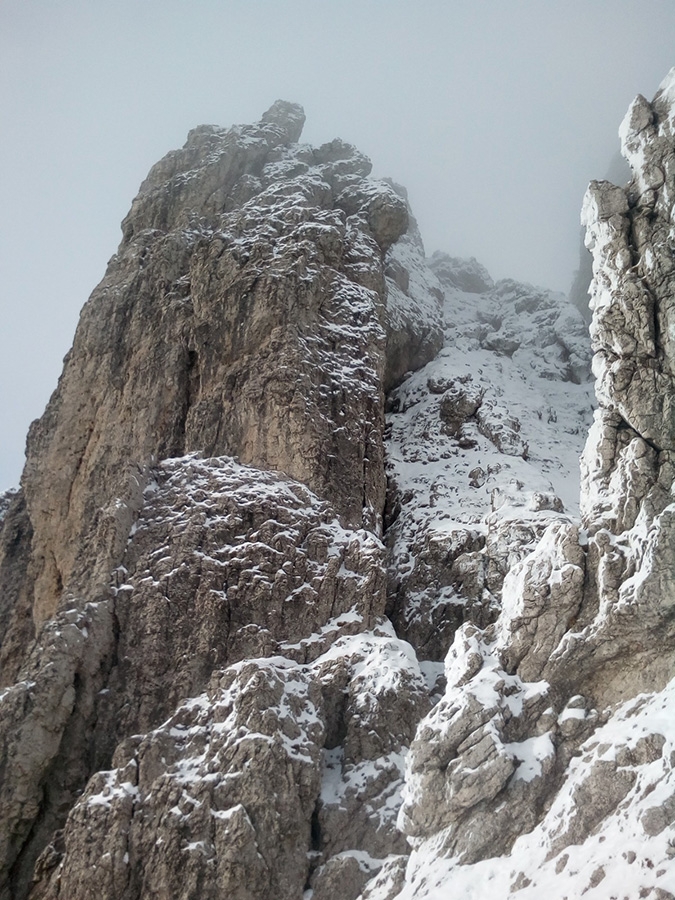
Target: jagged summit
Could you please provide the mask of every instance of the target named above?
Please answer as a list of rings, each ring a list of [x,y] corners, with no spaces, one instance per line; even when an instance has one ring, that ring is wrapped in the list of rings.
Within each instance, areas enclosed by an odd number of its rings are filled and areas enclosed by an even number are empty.
[[[261,123],[274,125],[279,128],[289,143],[297,143],[300,139],[305,121],[304,109],[300,105],[281,100],[277,100],[261,117]]]
[[[652,104],[637,99],[621,131],[635,175],[626,191],[603,182],[592,185],[583,212],[594,257],[592,348],[598,407],[584,453],[580,510],[577,461],[591,419],[590,344],[580,315],[561,295],[506,279],[495,283],[480,263],[439,253],[428,260],[403,188],[370,177],[371,161],[339,138],[316,148],[300,143],[303,109],[280,100],[254,125],[200,127],[152,168],[124,221],[122,243],[83,312],[61,379],[42,418],[31,426],[21,490],[0,500],[0,900],[140,900],[147,897],[253,900],[410,900],[428,897],[675,897],[673,866],[673,509],[673,266],[670,241],[675,176],[671,78]]]

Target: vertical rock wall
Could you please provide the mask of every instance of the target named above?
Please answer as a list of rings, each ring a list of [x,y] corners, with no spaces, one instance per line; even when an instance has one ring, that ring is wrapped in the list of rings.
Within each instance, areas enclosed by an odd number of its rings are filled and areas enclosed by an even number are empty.
[[[368,180],[370,161],[340,140],[316,149],[296,143],[305,119],[299,107],[279,103],[256,125],[223,130],[207,126],[192,132],[184,149],[171,153],[151,170],[124,224],[124,239],[103,280],[86,305],[58,387],[43,417],[31,427],[22,486],[32,530],[29,585],[16,590],[14,629],[31,614],[37,626],[55,613],[61,598],[106,590],[110,571],[120,560],[128,532],[138,510],[147,465],[194,450],[207,455],[228,454],[299,479],[333,502],[345,521],[377,529],[384,503],[382,391],[387,321],[383,254],[409,227],[406,204],[388,184]],[[427,314],[426,343],[416,349],[422,362],[437,346],[432,314]],[[14,674],[18,656],[10,650],[3,667]]]
[[[190,768],[194,747],[181,747],[149,770],[127,738],[134,733],[149,733],[238,661],[277,654],[287,661],[269,685],[279,715],[266,712],[267,694],[242,691],[242,723],[287,748],[262,759],[254,779],[216,798],[204,822],[236,830],[230,875],[216,874],[197,850],[192,890],[214,891],[250,862],[251,890],[298,895],[312,870],[350,845],[335,835],[343,825],[322,827],[323,837],[311,838],[324,749],[342,748],[349,733],[352,747],[335,776],[336,789],[345,790],[341,769],[361,766],[361,778],[400,790],[402,762],[399,754],[419,714],[410,715],[394,744],[368,746],[359,731],[371,731],[366,710],[340,699],[362,667],[350,646],[336,656],[319,692],[307,667],[339,641],[373,628],[384,613],[384,567],[380,536],[384,499],[384,382],[398,378],[401,364],[423,364],[439,347],[438,297],[420,292],[405,310],[387,294],[389,254],[409,228],[408,207],[398,188],[369,178],[370,161],[339,139],[317,148],[298,143],[304,119],[301,107],[279,101],[253,126],[195,128],[183,149],[169,154],[152,169],[123,224],[123,242],[85,308],[56,390],[43,416],[31,426],[22,488],[6,513],[0,548],[0,677],[7,688],[0,696],[0,805],[0,897],[23,898],[36,871],[35,896],[62,889],[72,896],[142,896],[147,890],[174,891],[188,842],[157,867],[157,886],[130,872],[144,865],[143,837],[122,877],[114,866],[109,881],[91,868],[79,842],[90,841],[94,859],[106,857],[105,843],[116,830],[131,841],[124,815],[133,816],[135,793],[127,791],[127,767],[140,765],[158,807],[136,806],[151,844],[162,845],[148,820],[170,814],[175,795],[156,791],[156,780]],[[97,832],[88,813],[73,807],[91,774],[111,765],[113,754],[126,773],[113,793],[124,807]],[[287,810],[268,810],[247,794],[256,778],[288,789]],[[360,830],[390,837],[392,811],[377,790]],[[288,873],[267,818],[296,816]],[[425,709],[426,693],[414,661],[400,665],[413,708]],[[294,685],[317,703],[316,724],[309,725]],[[408,264],[422,265],[422,247],[414,241]],[[242,762],[236,739],[231,748],[233,774]],[[399,646],[393,631],[385,629],[378,640]],[[72,807],[65,843],[59,830]],[[110,805],[106,800],[89,804],[98,813]]]

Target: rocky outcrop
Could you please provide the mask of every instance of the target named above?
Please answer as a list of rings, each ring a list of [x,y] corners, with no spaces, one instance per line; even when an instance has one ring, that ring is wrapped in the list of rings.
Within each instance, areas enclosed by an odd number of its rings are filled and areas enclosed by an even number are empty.
[[[324,649],[344,631],[370,629],[383,614],[385,600],[381,542],[369,532],[344,529],[332,508],[301,485],[221,458],[206,460],[190,456],[179,461],[168,460],[156,469],[121,565],[115,573],[114,606],[118,630],[117,661],[108,678],[111,699],[105,701],[105,715],[110,721],[102,729],[108,740],[146,731],[165,720],[182,700],[204,691],[213,672],[241,660],[263,656],[296,655],[304,662]],[[302,643],[314,635],[312,645]],[[291,654],[287,644],[299,648]],[[323,628],[324,638],[315,635]]]
[[[145,492],[146,500],[108,599],[65,611],[44,627],[19,682],[4,692],[2,730],[6,763],[3,790],[5,857],[13,858],[8,896],[21,895],[35,866],[35,896],[91,896],[92,891],[123,897],[173,890],[188,853],[196,852],[193,875],[185,878],[185,897],[199,889],[218,897],[223,884],[254,884],[262,897],[273,889],[295,897],[313,872],[355,851],[371,853],[373,868],[404,840],[394,827],[402,784],[403,754],[429,701],[414,653],[381,620],[385,605],[383,547],[371,532],[345,530],[330,507],[302,485],[221,458],[209,460],[188,457],[158,466]],[[187,824],[175,812],[176,805],[202,812]],[[211,864],[223,845],[231,846],[220,868]],[[72,809],[61,834],[62,810]]]
[[[98,893],[110,898],[143,897],[155,894],[179,897],[263,896],[298,897],[308,882],[322,896],[344,896],[345,874],[364,857],[366,873],[378,870],[390,849],[401,778],[401,749],[408,744],[418,717],[427,707],[426,690],[411,651],[386,630],[339,640],[311,665],[297,664],[281,655],[242,662],[214,674],[207,691],[185,702],[159,729],[119,744],[111,770],[94,776],[69,816],[63,835],[48,847],[36,867],[42,879],[33,897],[86,897]],[[355,897],[367,879],[356,877]]]
[[[494,286],[494,282],[487,270],[474,257],[467,259],[452,257],[445,253],[436,250],[430,260],[430,264],[435,273],[446,287],[454,288],[464,293],[474,293],[481,294],[490,291]]]
[[[385,259],[385,272],[387,291],[387,360],[383,386],[387,393],[400,384],[410,373],[419,369],[440,351],[443,344],[442,320],[440,316],[443,293],[442,286],[425,260],[423,243],[415,220],[409,208],[409,229],[389,250]],[[404,188],[392,183],[392,187],[407,201],[407,194]],[[439,303],[438,309],[428,301],[430,296],[436,298]]]
[[[574,276],[569,293],[569,300],[581,313],[585,321],[590,324],[592,315],[589,305],[589,295],[593,274],[593,258],[585,243],[586,229],[581,225],[579,239],[579,267]],[[612,183],[623,186],[631,179],[631,171],[629,165],[618,149],[608,168],[605,178]]]
[[[256,125],[223,129],[207,126],[192,131],[185,146],[153,166],[123,223],[123,242],[85,308],[59,384],[42,418],[31,426],[21,490],[6,510],[0,549],[2,710],[0,732],[3,750],[0,896],[26,897],[37,857],[36,896],[67,883],[71,897],[90,896],[90,890],[150,891],[138,872],[126,882],[115,869],[110,883],[92,876],[79,842],[87,838],[88,814],[73,805],[92,775],[119,759],[123,768],[142,759],[124,743],[132,734],[150,735],[143,747],[163,741],[160,725],[216,681],[237,662],[278,655],[299,667],[308,666],[344,636],[369,632],[382,619],[385,604],[383,552],[379,539],[384,505],[384,385],[433,356],[440,339],[439,296],[401,189],[369,178],[370,161],[340,139],[318,148],[298,143],[304,118],[300,107],[278,101]],[[312,776],[276,757],[268,768],[269,785],[303,778],[289,871],[268,858],[266,881],[251,870],[252,883],[297,892],[314,868],[363,845],[384,856],[403,839],[390,827],[401,782],[402,757],[417,720],[428,699],[415,666],[400,699],[389,700],[397,726],[382,746],[345,757],[344,766],[373,762],[358,775],[359,790],[373,783],[371,813],[349,830],[343,823],[323,827],[322,847],[312,857],[310,820],[317,802],[324,737],[332,749],[365,742],[372,729],[359,698],[351,706],[340,699],[360,669],[351,650],[337,667],[339,688],[327,689],[329,710],[307,737]],[[138,807],[138,820],[165,814],[161,792]],[[101,840],[130,831],[118,815],[102,823]],[[172,751],[165,765],[189,766],[196,744]],[[143,860],[151,831],[134,827],[134,860]],[[171,852],[156,876],[166,886],[182,857]],[[276,839],[250,812],[264,856]],[[246,835],[246,817],[233,812],[232,827]],[[284,703],[283,673],[269,688]],[[268,737],[293,728],[269,721]],[[306,669],[298,677],[315,694]],[[376,690],[372,709],[387,705]],[[58,832],[73,807],[64,838]]]
[[[0,899],[195,897],[380,900],[445,897],[672,897],[675,733],[672,722],[675,628],[672,381],[674,268],[670,244],[675,185],[675,69],[652,104],[638,97],[622,128],[622,144],[636,175],[627,189],[594,182],[582,213],[594,259],[592,346],[598,409],[584,450],[579,508],[577,459],[592,417],[588,345],[581,317],[560,295],[509,280],[494,283],[481,264],[436,253],[428,264],[402,188],[370,179],[366,157],[338,139],[317,149],[298,143],[304,115],[296,105],[278,103],[254,126],[197,129],[151,171],[124,223],[122,245],[84,312],[62,379],[43,418],[31,428],[22,489],[0,503],[0,621],[4,688],[0,695]]]
[[[416,845],[399,896],[431,896],[441,883],[445,892],[478,897],[650,896],[674,897],[672,830],[672,712],[675,586],[672,580],[673,463],[672,458],[672,258],[670,239],[675,179],[675,69],[650,105],[642,96],[633,103],[621,129],[622,149],[635,174],[626,190],[604,182],[590,184],[582,215],[594,259],[591,332],[598,407],[582,461],[581,532],[572,524],[552,523],[533,552],[508,572],[502,588],[502,612],[495,623],[482,631],[467,623],[460,629],[444,664],[448,687],[442,700],[419,726],[409,757],[400,824]]]
[[[86,305],[58,387],[42,419],[31,427],[23,485],[32,531],[32,615],[37,626],[55,613],[61,597],[105,589],[111,569],[118,564],[139,502],[137,467],[188,452],[237,456],[242,462],[285,472],[330,500],[348,523],[377,529],[386,490],[382,470],[382,380],[387,366],[386,255],[408,228],[407,204],[388,183],[369,180],[370,162],[352,147],[338,140],[317,149],[295,143],[304,118],[299,107],[279,102],[259,124],[225,130],[207,126],[192,131],[184,148],[168,155],[149,173],[123,225],[124,239],[103,280]],[[416,291],[417,309],[425,308],[424,341],[414,330],[414,311],[405,319],[416,347],[407,363],[423,364],[435,351],[433,296]],[[401,323],[397,317],[395,355],[401,356]]]
[[[607,183],[592,183],[583,211],[596,272],[592,291],[594,363],[600,406],[582,463],[582,515],[590,534],[589,551],[597,574],[593,588],[601,614],[608,605],[638,614],[639,626],[620,626],[615,615],[595,616],[604,631],[611,633],[616,662],[630,645],[634,659],[639,654],[639,676],[645,688],[662,688],[672,675],[665,658],[673,636],[670,624],[673,593],[670,557],[675,428],[671,407],[673,392],[673,280],[675,273],[670,257],[670,226],[673,204],[673,166],[675,142],[672,120],[674,74],[670,74],[651,105],[641,96],[633,102],[621,128],[622,149],[635,174],[625,192]],[[617,673],[616,695],[623,698],[622,676]]]
[[[387,421],[389,494],[387,543],[389,548],[388,611],[399,633],[412,642],[421,658],[441,665],[457,629],[467,620],[483,628],[496,618],[500,607],[505,574],[531,551],[550,523],[571,521],[578,513],[578,458],[591,419],[590,348],[581,318],[562,295],[511,281],[494,282],[479,264],[436,254],[429,261],[444,290],[445,346],[438,356],[389,395]],[[471,272],[470,291],[463,277]]]

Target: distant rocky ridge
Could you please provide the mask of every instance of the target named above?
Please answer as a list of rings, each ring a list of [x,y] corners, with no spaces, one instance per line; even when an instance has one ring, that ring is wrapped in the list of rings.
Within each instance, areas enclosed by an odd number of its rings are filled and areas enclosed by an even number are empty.
[[[389,613],[399,634],[412,643],[420,659],[442,664],[456,629],[467,619],[484,628],[499,615],[502,585],[507,572],[531,551],[550,523],[575,521],[578,514],[578,459],[592,416],[593,401],[590,380],[590,347],[583,321],[562,295],[505,279],[495,284],[481,265],[435,253],[429,263],[444,288],[445,346],[438,356],[391,393],[388,398],[387,467],[390,488],[386,540],[389,547]]]
[[[625,191],[606,183],[592,184],[583,211],[594,261],[592,347],[599,406],[592,426],[591,348],[581,316],[563,296],[511,281],[494,282],[479,263],[437,253],[428,261],[402,187],[369,178],[369,160],[339,139],[316,149],[301,143],[302,108],[279,101],[254,126],[202,127],[150,171],[123,225],[123,242],[86,307],[57,389],[43,417],[31,427],[21,490],[5,502],[0,541],[0,898],[208,898],[340,900],[445,897],[675,897],[672,662],[672,363],[670,218],[675,197],[675,71],[651,104],[638,97],[621,132],[636,177]],[[578,460],[588,428],[579,512]]]

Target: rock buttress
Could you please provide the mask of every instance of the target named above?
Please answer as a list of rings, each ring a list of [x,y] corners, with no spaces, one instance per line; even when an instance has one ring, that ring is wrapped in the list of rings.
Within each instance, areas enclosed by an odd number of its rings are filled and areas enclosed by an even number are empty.
[[[91,774],[131,756],[115,747],[132,731],[150,731],[233,662],[277,653],[306,666],[340,638],[372,628],[384,611],[384,568],[379,534],[385,494],[383,435],[384,381],[400,362],[422,365],[438,348],[438,298],[429,292],[393,323],[385,269],[410,223],[406,200],[390,184],[369,179],[370,161],[340,139],[316,148],[298,143],[304,117],[300,107],[278,101],[256,125],[222,129],[206,125],[191,132],[184,148],[169,154],[151,170],[123,223],[123,242],[84,309],[60,382],[43,416],[30,429],[22,487],[3,525],[2,613],[0,742],[3,750],[0,897],[24,898],[35,874],[38,897],[64,853],[59,829]],[[321,756],[324,730],[335,748],[362,714],[335,700],[312,733],[311,761]],[[372,767],[364,777],[401,787],[399,744],[345,757],[346,767],[396,752],[395,761]],[[308,823],[297,830],[291,891],[300,890],[309,876]],[[325,829],[312,858],[315,868],[350,843]],[[373,833],[393,813],[385,798],[375,802],[362,830]],[[232,825],[244,835],[250,824],[264,846],[273,838],[260,822],[233,814]],[[407,673],[413,706],[427,703],[418,669]],[[290,741],[281,693],[280,727],[269,724],[271,741]],[[315,771],[298,802],[317,804]],[[261,882],[271,890],[284,875],[269,872]],[[406,713],[403,741],[410,740],[413,717]],[[422,266],[419,246],[407,263]],[[414,351],[401,346],[407,328]],[[325,691],[339,699],[342,688]]]

